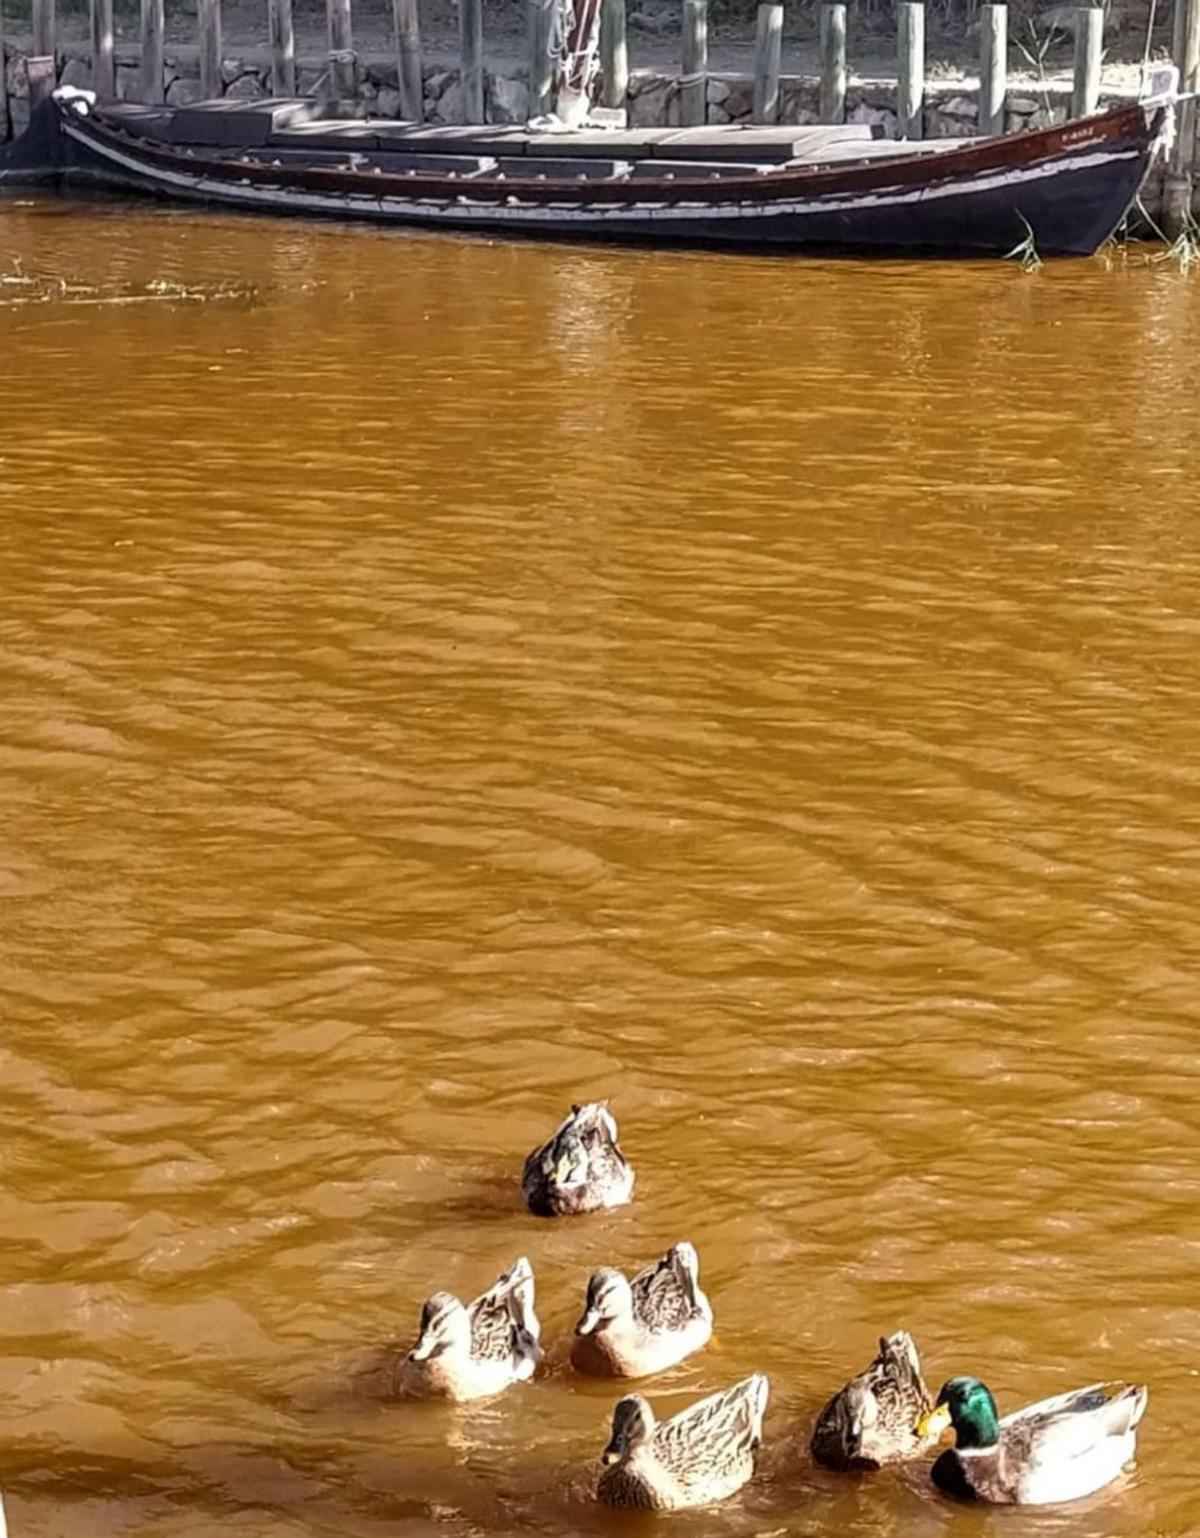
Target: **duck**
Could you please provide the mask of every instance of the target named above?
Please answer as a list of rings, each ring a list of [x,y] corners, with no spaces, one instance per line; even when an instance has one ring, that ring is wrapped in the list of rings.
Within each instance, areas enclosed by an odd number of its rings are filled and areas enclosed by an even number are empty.
[[[811,1438],[811,1454],[817,1463],[837,1470],[872,1469],[918,1457],[936,1442],[936,1435],[918,1435],[916,1427],[933,1408],[933,1401],[922,1377],[919,1354],[911,1335],[902,1330],[880,1339],[878,1353],[870,1365],[835,1394],[819,1413]]]
[[[534,1277],[528,1258],[522,1257],[487,1291],[466,1306],[450,1292],[437,1291],[422,1306],[417,1340],[400,1364],[397,1387],[402,1397],[443,1397],[460,1403],[491,1396],[531,1377],[542,1358],[539,1323],[534,1306]]]
[[[529,1209],[537,1216],[575,1215],[624,1205],[630,1200],[635,1180],[634,1171],[619,1147],[616,1120],[602,1102],[574,1106],[550,1139],[527,1156],[522,1175],[522,1194]]]
[[[708,1505],[728,1498],[744,1485],[754,1473],[754,1454],[760,1443],[769,1387],[766,1375],[754,1374],[729,1388],[697,1402],[660,1424],[647,1400],[639,1395],[624,1396],[614,1407],[610,1440],[601,1458],[605,1467],[597,1483],[597,1499],[614,1507],[661,1510]]]
[[[1097,1383],[1031,1404],[1000,1419],[992,1392],[977,1377],[961,1376],[949,1379],[940,1390],[934,1408],[916,1427],[919,1436],[939,1435],[953,1425],[957,1445],[944,1451],[932,1465],[931,1478],[943,1492],[965,1499],[996,1504],[1042,1505],[1066,1502],[1089,1495],[1113,1481],[1135,1455],[1136,1429],[1146,1410],[1148,1388],[1124,1382]]]
[[[679,1242],[630,1281],[620,1270],[609,1267],[598,1269],[588,1281],[584,1312],[576,1325],[571,1360],[577,1370],[595,1376],[640,1378],[665,1370],[706,1345],[713,1332],[713,1310],[699,1283],[699,1259],[691,1243]]]

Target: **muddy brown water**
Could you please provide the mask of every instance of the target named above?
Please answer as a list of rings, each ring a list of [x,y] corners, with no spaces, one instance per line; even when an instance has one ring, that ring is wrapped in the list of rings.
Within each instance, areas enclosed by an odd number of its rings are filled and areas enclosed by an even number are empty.
[[[13,196],[0,209],[0,1019],[0,1467],[14,1538],[603,1537],[660,1527],[683,1538],[1188,1535],[1200,1530],[1197,1035],[1200,545],[1196,480],[1200,290],[1193,276],[1123,258],[1051,266],[847,264],[530,247]],[[1135,1376],[1152,1386],[1136,1474],[1064,1511],[984,1513],[943,1503],[918,1468],[859,1481],[814,1471],[803,1453],[811,1414],[892,1327],[915,1332],[931,1379],[977,1371],[1007,1407],[1101,1377]],[[562,1358],[591,1267],[645,1262],[681,1236],[695,1242],[717,1314],[717,1346],[650,1386],[662,1409],[762,1368],[774,1385],[761,1477],[723,1510],[628,1523],[587,1503],[615,1389],[573,1378]],[[532,1257],[551,1363],[539,1382],[467,1410],[388,1403],[380,1368],[435,1285],[472,1295],[522,1252]],[[573,1098],[609,1096],[640,1177],[635,1205],[598,1219],[546,1224],[517,1205],[519,1163]]]

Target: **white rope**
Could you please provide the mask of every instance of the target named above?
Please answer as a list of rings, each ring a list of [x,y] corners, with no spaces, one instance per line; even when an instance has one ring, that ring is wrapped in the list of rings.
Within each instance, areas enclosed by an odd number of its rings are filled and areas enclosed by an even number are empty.
[[[1139,92],[1144,93],[1146,85],[1150,54],[1152,34],[1156,16],[1157,0],[1150,0],[1150,4],[1140,76]]]
[[[545,0],[550,13],[547,46],[553,81],[553,94],[557,104],[556,111],[544,117],[532,120],[542,132],[584,127],[589,120],[600,72],[599,44],[601,0]]]
[[[599,0],[557,0],[554,23],[551,33],[551,55],[560,66],[562,85],[591,99],[592,88],[599,73]],[[580,26],[585,27],[585,32],[580,36]]]
[[[557,0],[552,5],[552,16],[549,43],[549,56],[560,71],[565,67],[568,54],[568,40],[574,24],[574,7],[573,0]]]

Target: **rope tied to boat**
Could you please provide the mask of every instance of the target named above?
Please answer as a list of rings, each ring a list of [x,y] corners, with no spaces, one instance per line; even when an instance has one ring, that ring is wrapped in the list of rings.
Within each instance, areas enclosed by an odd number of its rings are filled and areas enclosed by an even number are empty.
[[[559,79],[558,96],[572,98],[585,104],[584,111],[591,105],[600,71],[599,44],[600,22],[600,0],[554,0],[550,32],[549,53]]]

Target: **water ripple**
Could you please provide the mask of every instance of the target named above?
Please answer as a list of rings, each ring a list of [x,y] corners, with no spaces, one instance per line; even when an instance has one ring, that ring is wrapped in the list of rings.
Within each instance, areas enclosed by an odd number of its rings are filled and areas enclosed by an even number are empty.
[[[0,445],[0,874],[7,1134],[0,1144],[0,1231],[5,1237],[0,1453],[15,1528],[28,1538],[207,1534],[610,1537],[614,1523],[587,1498],[613,1392],[565,1370],[565,1346],[592,1266],[640,1264],[682,1236],[699,1246],[719,1344],[651,1386],[667,1406],[766,1365],[775,1383],[763,1475],[738,1503],[675,1522],[684,1538],[842,1534],[928,1538],[979,1520],[936,1501],[918,1470],[847,1484],[811,1468],[803,1451],[813,1413],[888,1328],[915,1330],[934,1378],[979,1370],[1008,1405],[1110,1373],[1147,1377],[1153,1389],[1138,1475],[1073,1513],[1030,1513],[1035,1538],[1190,1533],[1200,1521],[1187,1446],[1196,1327],[1195,853],[1200,545],[1190,510],[1200,316],[1187,280],[1161,269],[1064,263],[1032,279],[990,266],[835,265],[506,247],[97,205],[86,213],[37,197],[6,208],[0,308],[11,431]],[[433,1286],[480,1290],[520,1252],[533,1256],[551,1360],[544,1381],[464,1412],[391,1404],[380,1386]],[[572,1098],[612,1097],[640,1177],[636,1205],[575,1226],[540,1223],[519,1208],[516,1171]]]

